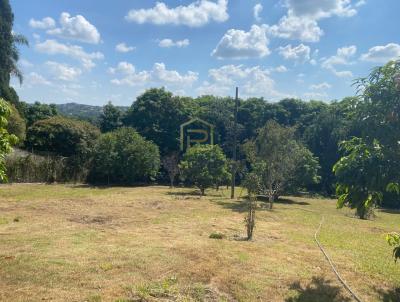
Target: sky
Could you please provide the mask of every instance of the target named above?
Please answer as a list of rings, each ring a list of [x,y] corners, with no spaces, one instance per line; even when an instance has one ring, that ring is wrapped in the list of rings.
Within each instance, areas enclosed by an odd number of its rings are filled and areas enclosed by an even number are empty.
[[[88,0],[10,0],[15,15],[14,32],[25,35],[30,42],[30,47],[20,46],[21,58],[19,65],[24,74],[23,85],[13,78],[12,84],[22,100],[29,102],[61,103],[74,102],[93,105],[103,105],[110,101],[117,105],[131,105],[139,94],[152,87],[164,87],[177,95],[196,96],[210,94],[221,96],[233,96],[237,85],[241,98],[260,97],[273,102],[288,97],[331,101],[355,94],[354,80],[368,75],[372,68],[382,65],[392,59],[400,58],[400,35],[399,0],[177,0],[120,0],[110,1]]]

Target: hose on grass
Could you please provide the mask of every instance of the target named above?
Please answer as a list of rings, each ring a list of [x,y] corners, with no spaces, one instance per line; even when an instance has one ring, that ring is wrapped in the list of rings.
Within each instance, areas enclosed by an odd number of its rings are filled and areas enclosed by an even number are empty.
[[[331,259],[322,246],[318,239],[318,235],[324,221],[324,215],[321,219],[321,220],[320,224],[314,235],[314,238],[319,248],[324,255],[338,279],[341,283],[351,295],[357,302],[363,302],[357,295],[347,284],[341,276],[334,265]]]

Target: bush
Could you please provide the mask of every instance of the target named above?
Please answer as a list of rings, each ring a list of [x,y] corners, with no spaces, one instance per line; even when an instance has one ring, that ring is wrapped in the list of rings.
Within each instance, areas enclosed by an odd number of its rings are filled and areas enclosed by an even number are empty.
[[[158,146],[153,143],[146,140],[141,136],[132,128],[123,127],[112,132],[102,134],[97,141],[93,153],[89,178],[89,182],[96,183],[111,184],[131,184],[143,181],[153,180],[157,174],[160,167],[160,158]]]
[[[84,156],[90,152],[96,139],[100,134],[99,130],[94,126],[87,122],[67,118],[59,116],[55,116],[44,120],[37,121],[28,129],[26,146],[30,149],[33,149],[37,151],[48,152],[58,155],[68,157],[76,155]]]
[[[189,149],[184,156],[180,166],[182,173],[182,177],[196,185],[201,191],[203,196],[205,192],[205,189],[214,186],[216,187],[221,184],[223,180],[227,179],[229,176],[227,160],[221,148],[216,145],[198,145]]]
[[[10,115],[8,119],[7,131],[11,134],[13,134],[18,138],[20,146],[23,143],[26,137],[26,125],[25,121],[20,115],[17,109],[13,106],[11,106],[11,111]]]

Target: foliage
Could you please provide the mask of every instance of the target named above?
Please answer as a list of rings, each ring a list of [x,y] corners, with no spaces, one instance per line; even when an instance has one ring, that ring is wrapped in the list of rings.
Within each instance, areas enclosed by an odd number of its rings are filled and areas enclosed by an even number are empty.
[[[111,132],[105,133],[100,136],[96,143],[93,154],[89,181],[97,183],[132,184],[138,182],[151,180],[155,178],[160,166],[160,159],[158,147],[153,143],[146,140],[133,129],[127,127],[123,127]]]
[[[179,173],[179,154],[178,152],[174,152],[168,155],[167,155],[162,158],[162,165],[163,167],[167,172],[170,179],[170,187],[174,187],[174,181],[176,177]]]
[[[204,195],[207,188],[219,185],[223,179],[229,178],[227,160],[221,148],[217,145],[197,145],[190,148],[185,154],[180,164],[180,168],[184,179],[189,181],[196,185],[201,191],[202,195]]]
[[[338,180],[337,192],[339,196],[339,207],[346,205],[357,209],[357,213],[360,218],[365,218],[371,208],[378,204],[387,205],[393,198],[399,198],[393,184],[400,183],[400,127],[400,88],[396,82],[396,79],[400,73],[400,61],[392,61],[384,66],[374,69],[368,77],[359,79],[356,83],[360,93],[359,97],[353,100],[353,112],[351,116],[354,128],[356,128],[360,138],[354,138],[344,143],[342,147],[346,154],[333,168]]]
[[[162,155],[167,154],[170,152],[179,150],[180,125],[188,120],[189,116],[187,106],[184,98],[174,96],[163,88],[159,89],[154,88],[146,91],[145,93],[139,96],[128,111],[125,118],[124,125],[133,127],[143,136],[147,139],[152,141],[158,145]]]
[[[14,16],[10,5],[9,0],[0,0],[0,46],[0,96],[13,104],[18,108],[18,98],[14,90],[10,86],[10,79],[11,75],[16,76],[22,84],[23,75],[19,69],[17,63],[19,59],[19,51],[17,47],[17,44],[28,45],[28,41],[24,36],[16,34],[13,31]]]
[[[380,143],[376,139],[372,144],[368,144],[360,138],[354,138],[348,141],[345,141],[340,144],[340,147],[346,154],[335,164],[333,168],[337,181],[338,209],[348,205],[352,209],[356,208],[356,214],[362,219],[367,218],[373,207],[381,202],[385,188],[386,164]]]
[[[103,107],[103,111],[99,119],[100,129],[103,133],[112,131],[120,127],[122,127],[122,122],[123,112],[115,106],[110,102]]]
[[[33,103],[35,104],[22,103],[23,108],[22,112],[24,117],[26,121],[27,127],[29,127],[39,120],[43,120],[58,115],[58,112],[56,107],[54,104],[50,104],[50,105],[38,102]]]
[[[89,123],[59,116],[55,116],[44,120],[40,120],[34,123],[28,130],[26,143],[29,150],[33,149],[37,151],[48,152],[58,155],[68,157],[76,155],[88,155],[92,148],[95,140],[99,135],[99,130]]]
[[[26,125],[25,121],[20,115],[17,109],[12,104],[11,108],[11,112],[8,121],[7,129],[10,134],[13,134],[18,138],[20,146],[23,143],[26,137]]]
[[[5,100],[0,98],[0,182],[7,181],[5,161],[5,156],[12,151],[12,145],[14,145],[18,142],[18,138],[14,135],[8,133],[7,129],[8,119],[11,113],[11,108]]]
[[[393,256],[395,259],[396,262],[399,258],[400,260],[400,234],[398,233],[393,232],[386,235],[386,239],[389,245],[393,247]]]
[[[245,178],[243,182],[243,186],[247,189],[248,194],[248,198],[247,203],[248,211],[244,221],[246,226],[247,236],[247,240],[251,240],[253,236],[253,233],[255,225],[255,213],[257,205],[257,195],[261,186],[260,181],[260,177],[255,173],[248,173]]]
[[[68,174],[69,171],[66,167],[66,159],[59,156],[41,156],[26,152],[16,151],[6,157],[7,176],[10,182],[15,183],[43,183],[66,182],[73,180],[73,175]]]
[[[269,121],[259,132],[256,139],[247,143],[244,147],[246,155],[254,173],[258,176],[260,185],[259,192],[260,194],[268,196],[271,209],[276,198],[291,186],[291,190],[295,190],[297,186],[311,183],[315,183],[319,181],[318,171],[319,167],[317,160],[308,149],[296,141],[294,135],[295,128],[284,127],[273,121]]]

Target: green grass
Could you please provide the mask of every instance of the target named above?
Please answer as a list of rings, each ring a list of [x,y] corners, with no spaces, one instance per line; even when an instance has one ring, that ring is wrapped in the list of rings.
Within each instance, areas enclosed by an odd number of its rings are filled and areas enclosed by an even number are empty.
[[[334,200],[289,197],[275,204],[273,211],[257,209],[254,240],[250,242],[241,240],[245,237],[244,217],[246,213],[242,200],[229,200],[227,191],[209,191],[206,197],[193,196],[193,189],[170,189],[166,187],[114,188],[94,188],[82,186],[46,185],[2,185],[0,189],[0,301],[164,301],[168,299],[175,301],[350,301],[348,295],[338,282],[313,239],[314,233],[323,218],[319,239],[350,286],[366,301],[399,301],[400,277],[400,264],[396,265],[391,257],[391,249],[384,240],[384,233],[400,230],[400,214],[394,212],[376,211],[376,219],[364,221],[354,218],[351,210],[336,210]],[[218,237],[218,241],[209,237]]]

